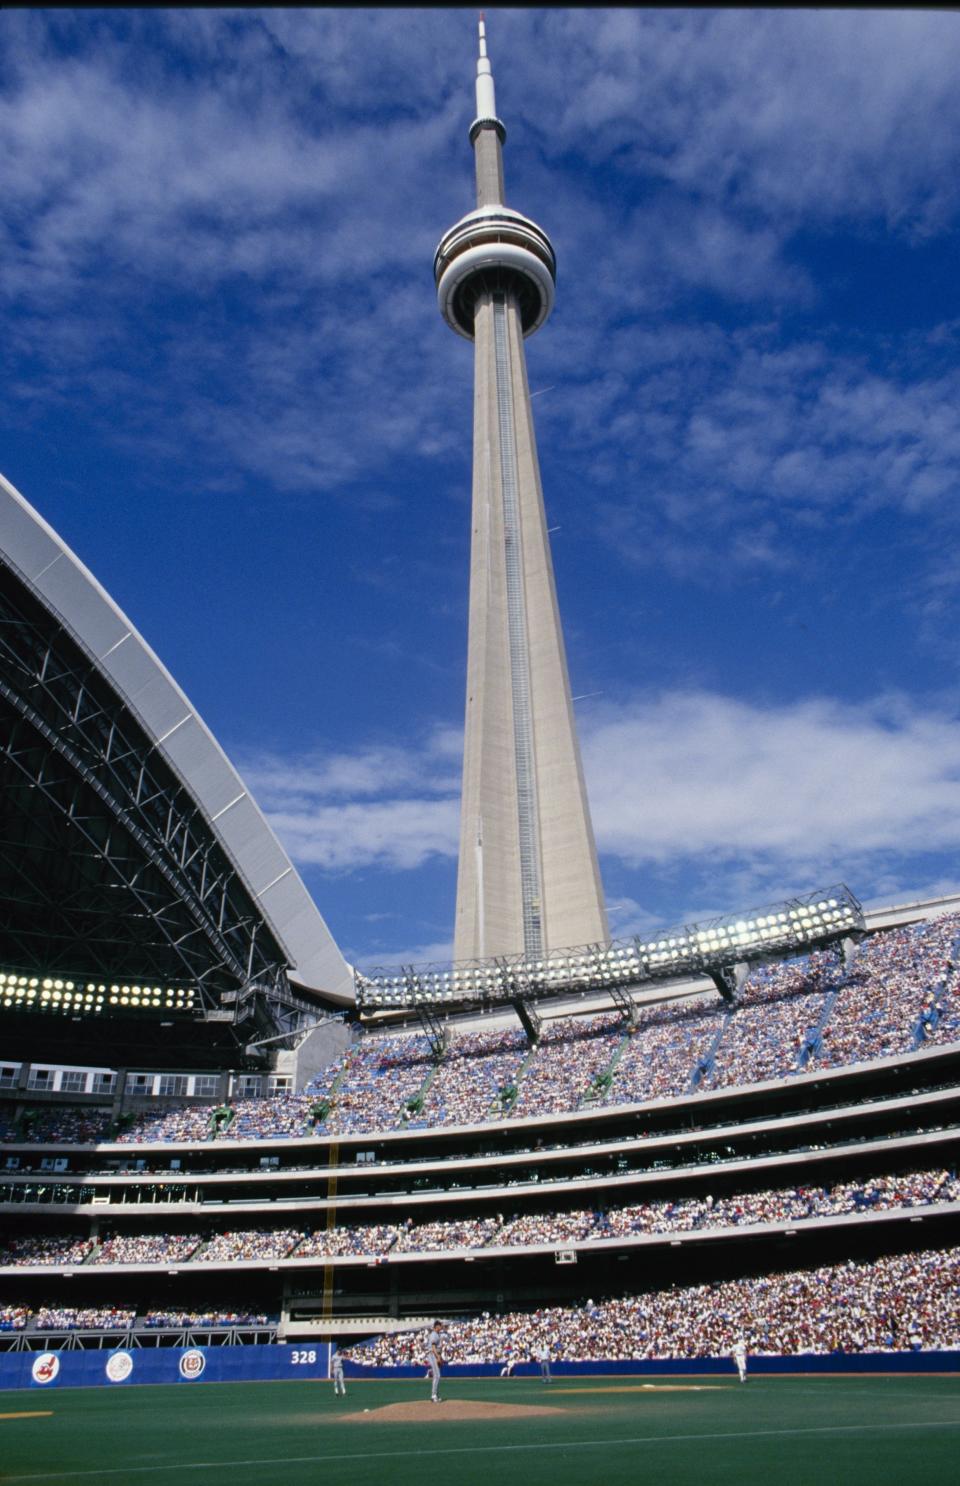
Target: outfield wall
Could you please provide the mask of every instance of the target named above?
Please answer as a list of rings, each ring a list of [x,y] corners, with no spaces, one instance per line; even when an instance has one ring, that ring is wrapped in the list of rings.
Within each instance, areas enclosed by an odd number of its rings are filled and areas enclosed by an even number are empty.
[[[328,1379],[328,1343],[311,1343],[304,1347],[280,1345],[69,1350],[41,1352],[13,1352],[0,1354],[0,1390],[25,1388],[49,1393],[60,1387],[125,1386],[136,1384],[155,1384]]]
[[[318,1343],[303,1347],[283,1345],[74,1350],[0,1353],[0,1391],[22,1389],[50,1392],[58,1388],[247,1381],[328,1381],[330,1344]],[[750,1374],[907,1374],[960,1372],[960,1350],[952,1351],[776,1356],[750,1356],[748,1365]],[[686,1359],[556,1362],[551,1365],[554,1378],[593,1376],[689,1376],[728,1373],[735,1376],[734,1364],[727,1356]],[[367,1367],[346,1360],[344,1370],[347,1380],[425,1381],[423,1366]],[[499,1378],[501,1363],[487,1364],[452,1364],[443,1368],[444,1378]],[[539,1378],[539,1364],[527,1362],[516,1365],[513,1377]]]
[[[750,1374],[923,1373],[960,1372],[960,1350],[858,1354],[805,1354],[786,1356],[748,1356],[748,1370]],[[736,1369],[730,1356],[681,1359],[658,1359],[569,1362],[551,1362],[551,1372],[554,1379],[582,1376],[665,1376],[718,1374],[728,1372],[735,1377]],[[423,1379],[425,1370],[422,1366],[373,1367],[347,1362],[343,1365],[346,1379]],[[442,1369],[444,1378],[499,1377],[502,1364],[449,1364]],[[540,1365],[534,1361],[515,1365],[512,1377],[517,1378],[540,1378]]]

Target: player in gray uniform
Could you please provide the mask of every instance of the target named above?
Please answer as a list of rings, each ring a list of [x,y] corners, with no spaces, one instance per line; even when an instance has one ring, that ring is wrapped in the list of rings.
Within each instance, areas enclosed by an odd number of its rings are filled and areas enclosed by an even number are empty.
[[[545,1342],[538,1350],[537,1354],[540,1366],[540,1370],[541,1380],[545,1383],[552,1383],[550,1344]]]
[[[335,1396],[339,1395],[346,1396],[343,1368],[343,1360],[339,1349],[335,1349],[332,1354],[331,1361],[331,1375],[333,1380]]]
[[[732,1350],[731,1354],[736,1366],[741,1384],[746,1381],[747,1369],[747,1350],[745,1342],[743,1338],[739,1338],[736,1342]]]
[[[439,1388],[441,1360],[439,1352],[441,1323],[436,1322],[428,1335],[427,1348],[427,1369],[431,1382],[431,1402],[440,1403]]]

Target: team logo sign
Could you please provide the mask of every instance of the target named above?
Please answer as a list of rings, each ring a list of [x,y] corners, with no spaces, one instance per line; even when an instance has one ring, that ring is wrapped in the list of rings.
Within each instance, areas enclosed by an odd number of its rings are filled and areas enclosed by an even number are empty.
[[[39,1355],[34,1361],[31,1369],[33,1381],[38,1384],[43,1385],[51,1383],[55,1380],[60,1370],[60,1360],[56,1353],[47,1352]]]
[[[179,1362],[179,1371],[182,1377],[187,1380],[194,1380],[200,1377],[205,1368],[205,1357],[202,1351],[193,1349],[184,1353]]]
[[[119,1350],[111,1354],[106,1364],[106,1375],[109,1381],[116,1383],[125,1381],[131,1374],[133,1370],[133,1360],[131,1354],[124,1350]]]

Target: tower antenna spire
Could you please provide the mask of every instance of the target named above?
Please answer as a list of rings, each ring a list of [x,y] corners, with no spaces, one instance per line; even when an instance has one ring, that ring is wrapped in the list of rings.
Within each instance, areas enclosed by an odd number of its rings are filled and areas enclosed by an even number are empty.
[[[501,150],[507,132],[497,116],[493,73],[487,50],[485,16],[479,12],[478,37],[479,42],[475,88],[476,94],[476,116],[470,128],[470,138],[478,158],[478,205],[503,201],[503,174]],[[483,140],[482,135],[491,135],[487,141]],[[487,175],[486,182],[480,179]]]
[[[482,10],[479,15],[478,31],[479,35],[479,52],[477,64],[476,93],[477,121],[496,120],[495,90],[491,64],[487,52],[485,17]]]

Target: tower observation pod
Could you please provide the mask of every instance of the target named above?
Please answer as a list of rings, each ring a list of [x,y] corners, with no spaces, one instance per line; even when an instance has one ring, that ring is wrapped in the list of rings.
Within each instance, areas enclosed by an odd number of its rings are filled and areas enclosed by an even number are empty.
[[[469,131],[475,155],[477,207],[447,231],[437,249],[434,266],[440,312],[453,331],[474,343],[475,372],[472,530],[466,715],[454,958],[461,960],[522,954],[533,957],[557,947],[605,941],[609,935],[575,725],[546,526],[523,342],[546,321],[554,305],[556,265],[552,244],[539,225],[505,205],[502,149],[507,133],[496,112],[494,83],[481,16],[475,119]]]

